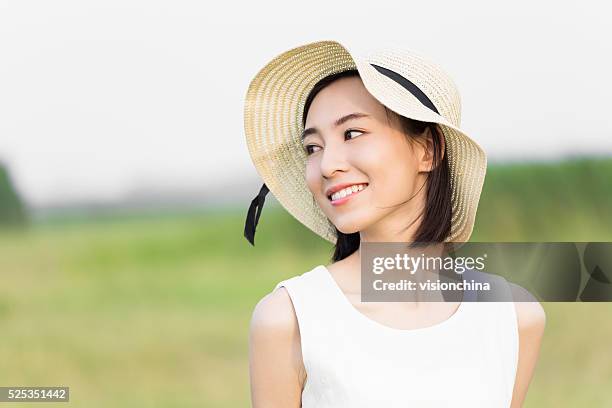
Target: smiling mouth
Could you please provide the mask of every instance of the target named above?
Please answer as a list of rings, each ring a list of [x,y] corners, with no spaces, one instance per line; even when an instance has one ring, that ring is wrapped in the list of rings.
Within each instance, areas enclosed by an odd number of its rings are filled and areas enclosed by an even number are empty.
[[[339,201],[363,190],[368,187],[368,183],[361,184],[357,184],[336,192],[326,197],[333,203]]]

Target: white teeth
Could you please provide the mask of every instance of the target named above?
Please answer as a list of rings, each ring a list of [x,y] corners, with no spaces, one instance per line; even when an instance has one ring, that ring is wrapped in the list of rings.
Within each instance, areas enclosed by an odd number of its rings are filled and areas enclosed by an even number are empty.
[[[342,198],[343,198],[349,195],[362,190],[367,186],[363,184],[359,184],[361,185],[353,185],[344,189],[334,193],[331,197],[332,200],[336,200]]]

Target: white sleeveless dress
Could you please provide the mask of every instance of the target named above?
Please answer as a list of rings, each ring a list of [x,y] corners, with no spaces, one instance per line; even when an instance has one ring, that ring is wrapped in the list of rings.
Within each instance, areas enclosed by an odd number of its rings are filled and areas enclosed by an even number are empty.
[[[505,408],[510,406],[518,360],[518,330],[514,302],[463,302],[450,318],[433,326],[417,329],[395,329],[377,322],[358,311],[349,301],[325,266],[319,265],[310,271],[278,283],[275,288],[285,286],[292,300],[299,326],[303,359],[307,377],[302,396],[302,408],[322,408],[467,407]],[[474,295],[464,291],[464,299]]]

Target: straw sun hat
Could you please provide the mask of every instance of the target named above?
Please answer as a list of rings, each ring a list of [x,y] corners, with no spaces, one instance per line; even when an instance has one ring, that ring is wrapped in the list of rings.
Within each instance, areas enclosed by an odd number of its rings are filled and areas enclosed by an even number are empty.
[[[256,169],[264,182],[259,193],[251,202],[245,225],[244,235],[253,246],[255,231],[266,195],[269,190],[290,214],[321,237],[335,244],[337,239],[335,228],[316,203],[306,183],[305,174],[307,156],[301,145],[302,117],[306,98],[317,82],[328,75],[356,68],[367,91],[383,105],[402,116],[420,121],[438,123],[445,138],[452,193],[452,208],[451,231],[445,242],[466,242],[471,234],[486,170],[486,156],[481,147],[459,128],[461,109],[460,95],[451,78],[436,65],[420,55],[408,50],[386,49],[361,57],[351,54],[346,47],[335,41],[320,41],[294,48],[277,56],[258,72],[251,82],[246,95],[244,118],[247,145]]]

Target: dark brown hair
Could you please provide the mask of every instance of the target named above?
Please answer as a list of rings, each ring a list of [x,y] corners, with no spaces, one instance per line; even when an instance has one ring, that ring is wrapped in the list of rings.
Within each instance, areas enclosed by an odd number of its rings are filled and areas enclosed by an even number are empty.
[[[427,128],[429,128],[432,136],[433,156],[432,170],[428,173],[426,185],[426,201],[423,217],[415,236],[414,243],[444,242],[450,233],[452,212],[450,176],[445,143],[443,153],[441,148],[443,136],[438,125],[434,123],[418,121],[400,115],[392,111],[385,106],[387,117],[394,116],[399,119],[402,128],[407,137],[415,141],[422,138]],[[334,262],[344,259],[358,249],[360,245],[360,236],[359,232],[344,234],[336,228],[337,240],[332,260]],[[311,104],[317,94],[333,82],[341,78],[359,76],[358,71],[353,69],[330,75],[317,82],[306,99],[303,114],[302,123],[305,127],[306,118]]]

